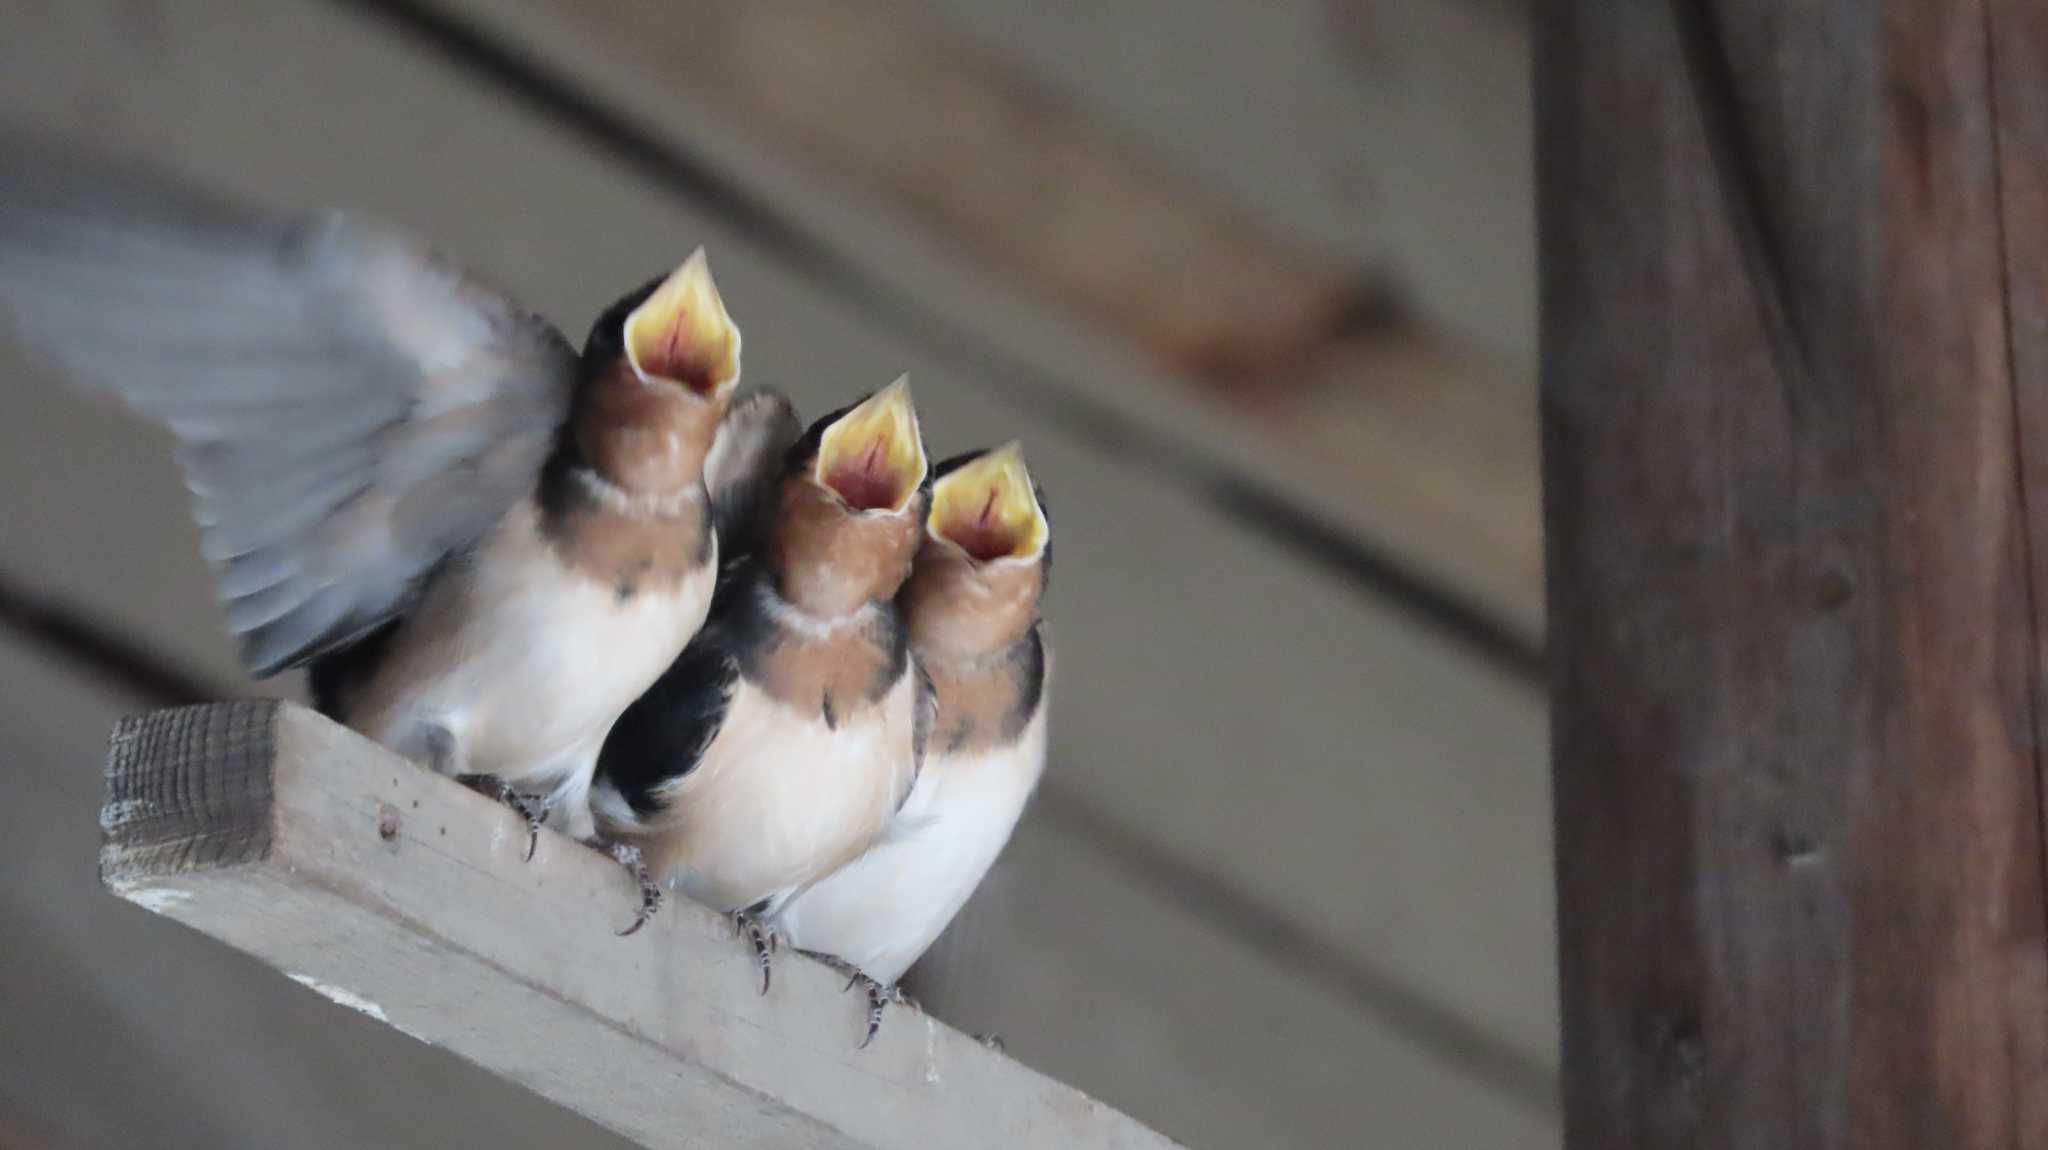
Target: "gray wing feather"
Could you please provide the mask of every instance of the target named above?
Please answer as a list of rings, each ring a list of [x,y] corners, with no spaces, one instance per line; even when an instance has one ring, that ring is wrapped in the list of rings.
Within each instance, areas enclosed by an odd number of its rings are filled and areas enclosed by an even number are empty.
[[[575,354],[559,333],[506,298],[400,238],[334,215],[278,219],[232,209],[155,181],[10,140],[0,158],[0,317],[76,385],[114,395],[171,430],[228,618],[252,674],[270,674],[332,651],[403,611],[425,577],[453,553],[473,546],[534,483],[567,410],[576,372]]]
[[[792,401],[774,389],[760,388],[736,400],[722,422],[705,465],[705,478],[723,563],[735,563],[755,549],[790,447],[796,442],[802,431]]]

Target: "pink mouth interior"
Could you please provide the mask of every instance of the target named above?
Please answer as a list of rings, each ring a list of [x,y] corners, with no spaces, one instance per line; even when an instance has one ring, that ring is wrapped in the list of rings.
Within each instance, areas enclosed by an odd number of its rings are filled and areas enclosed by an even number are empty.
[[[714,391],[727,369],[727,356],[716,350],[695,347],[686,336],[691,330],[687,309],[679,310],[660,348],[642,361],[642,369],[652,375],[672,381],[699,395],[707,396]]]
[[[901,482],[888,466],[885,440],[877,438],[858,459],[843,463],[827,472],[826,482],[849,506],[858,511],[893,509],[900,503],[903,495]]]
[[[944,537],[958,546],[977,562],[986,562],[1013,554],[1019,541],[1015,533],[1007,529],[995,515],[996,493],[992,490],[988,494],[980,511],[970,522],[948,522],[941,532]]]

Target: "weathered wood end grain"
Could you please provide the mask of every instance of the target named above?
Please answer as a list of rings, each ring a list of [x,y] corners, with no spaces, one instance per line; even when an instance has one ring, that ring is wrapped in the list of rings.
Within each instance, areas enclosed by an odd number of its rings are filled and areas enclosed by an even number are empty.
[[[250,700],[210,706],[183,708],[130,717],[119,722],[110,740],[106,802],[100,822],[106,837],[101,856],[101,881],[118,890],[132,878],[260,861],[269,854],[272,830],[274,727],[279,701]]]
[[[675,900],[639,935],[618,937],[638,900],[624,871],[596,852],[548,831],[528,863],[523,825],[506,809],[404,760],[295,703],[268,701],[198,705],[124,721],[113,734],[101,874],[114,893],[247,952],[335,1002],[455,1053],[651,1147],[1171,1146],[1165,1137],[917,1012],[895,1010],[872,1049],[857,1051],[865,1005],[827,968],[784,952],[771,994],[757,995],[751,952],[713,912]]]

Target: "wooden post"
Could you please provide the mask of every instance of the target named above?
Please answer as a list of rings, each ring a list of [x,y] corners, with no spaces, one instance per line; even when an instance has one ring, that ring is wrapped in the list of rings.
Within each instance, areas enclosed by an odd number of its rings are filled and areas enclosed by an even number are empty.
[[[871,1049],[857,1050],[866,1004],[824,966],[784,951],[771,994],[759,996],[752,956],[717,915],[677,899],[635,937],[616,936],[639,902],[624,871],[598,854],[548,831],[532,861],[523,859],[527,835],[512,813],[292,703],[258,701],[189,707],[124,722],[113,736],[101,877],[115,893],[246,951],[335,1002],[460,1055],[647,1146],[914,1147],[945,1145],[1164,1148],[1168,1139],[910,1009],[895,1009]]]
[[[2048,20],[2037,0],[1563,0],[1538,24],[1544,336],[1543,398],[1567,1144],[1570,1148],[2035,1148],[2048,1146],[2048,944],[2044,939],[2040,683],[2048,574]]]

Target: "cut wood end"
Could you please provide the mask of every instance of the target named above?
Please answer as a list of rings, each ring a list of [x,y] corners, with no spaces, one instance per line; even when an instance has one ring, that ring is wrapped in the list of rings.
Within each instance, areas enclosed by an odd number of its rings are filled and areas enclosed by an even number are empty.
[[[122,719],[112,733],[106,772],[106,797],[100,818],[103,836],[99,867],[102,881],[111,891],[133,899],[139,884],[151,878],[258,861],[268,856],[272,842],[278,700],[265,699],[191,706]]]

